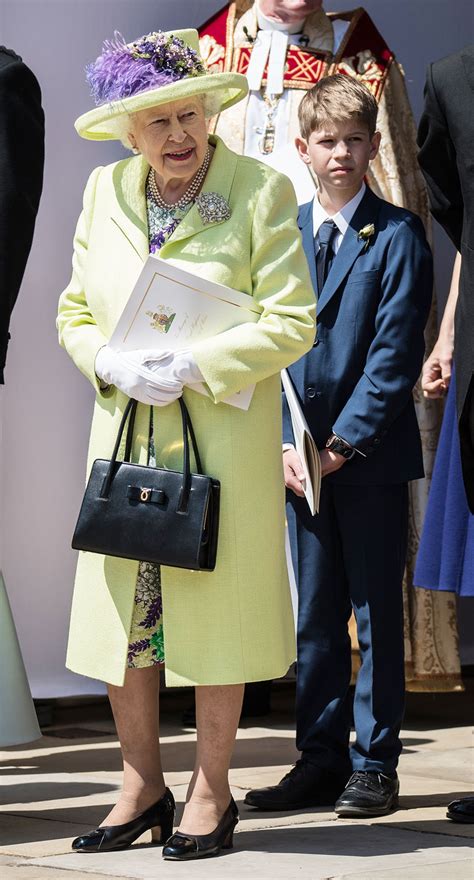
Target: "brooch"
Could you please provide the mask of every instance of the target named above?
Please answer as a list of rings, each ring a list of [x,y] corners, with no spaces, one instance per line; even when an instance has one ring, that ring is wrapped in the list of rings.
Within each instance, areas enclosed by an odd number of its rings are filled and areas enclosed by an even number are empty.
[[[359,241],[363,240],[365,242],[364,251],[365,252],[370,244],[370,240],[375,233],[375,227],[373,223],[365,225],[362,229],[359,230],[357,237]]]
[[[225,198],[218,193],[214,192],[202,192],[196,199],[196,205],[203,224],[226,221],[231,217],[231,211],[228,203]]]

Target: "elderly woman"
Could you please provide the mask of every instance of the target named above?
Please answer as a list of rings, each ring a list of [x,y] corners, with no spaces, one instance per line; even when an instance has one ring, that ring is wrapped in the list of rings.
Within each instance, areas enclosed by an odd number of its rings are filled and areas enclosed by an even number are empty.
[[[281,455],[279,370],[306,353],[314,338],[314,303],[308,271],[296,223],[296,205],[290,181],[269,168],[229,151],[219,138],[207,135],[206,117],[244,98],[247,88],[245,77],[233,73],[207,75],[200,58],[196,31],[150,34],[129,45],[117,36],[87,72],[99,106],[76,120],[78,133],[88,139],[122,139],[137,155],[91,173],[75,237],[72,278],[60,300],[58,323],[60,342],[97,391],[88,461],[109,457],[128,398],[139,400],[132,460],[181,470],[182,439],[178,398],[183,394],[195,428],[205,471],[222,482],[219,546],[215,571],[197,572],[84,553],[79,555],[67,661],[69,669],[107,682],[123,758],[124,780],[121,797],[101,826],[74,841],[73,848],[82,852],[125,848],[149,828],[155,840],[165,842],[164,857],[174,859],[197,858],[230,846],[238,812],[229,790],[228,773],[239,717],[244,683],[282,676],[296,656],[284,550],[284,496]],[[149,251],[159,251],[160,257],[205,278],[231,286],[254,298],[262,309],[258,321],[233,328],[162,361],[159,352],[116,354],[107,344]],[[164,783],[160,756],[158,714],[159,671],[164,662],[168,686],[196,686],[197,749],[195,766],[179,831],[173,835],[174,800]],[[248,412],[226,404],[227,397],[257,383]],[[205,381],[208,398],[186,387],[198,381]],[[209,211],[210,199],[220,210]]]

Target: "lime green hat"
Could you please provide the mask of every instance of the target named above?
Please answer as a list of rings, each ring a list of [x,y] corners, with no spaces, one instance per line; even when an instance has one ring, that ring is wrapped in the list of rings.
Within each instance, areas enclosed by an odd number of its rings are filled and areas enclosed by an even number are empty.
[[[248,92],[248,84],[245,76],[235,73],[208,73],[200,57],[198,32],[192,29],[169,32],[160,31],[147,34],[129,45],[117,31],[113,40],[104,42],[102,53],[87,69],[87,76],[97,107],[80,116],[75,123],[75,127],[80,136],[92,140],[106,140],[121,139],[123,116],[173,101],[200,95],[211,95],[214,99],[208,103],[207,115],[213,115],[226,109],[244,98]]]

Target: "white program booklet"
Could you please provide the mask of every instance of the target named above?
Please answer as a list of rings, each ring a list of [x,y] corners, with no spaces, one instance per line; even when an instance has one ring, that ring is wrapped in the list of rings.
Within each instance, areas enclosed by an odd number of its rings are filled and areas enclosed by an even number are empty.
[[[319,511],[319,502],[321,486],[321,464],[318,450],[310,431],[290,377],[287,370],[281,370],[281,377],[282,383],[289,409],[295,442],[296,451],[300,458],[305,476],[304,491],[308,505],[313,516]]]
[[[128,351],[136,349],[166,349],[174,351],[190,348],[193,343],[216,335],[242,323],[255,322],[259,319],[260,311],[251,296],[221,284],[204,279],[154,255],[149,255],[115,329],[109,344],[117,351]],[[250,404],[255,387],[253,385],[225,399],[225,403],[247,410]],[[204,383],[191,387],[201,393],[208,395]]]

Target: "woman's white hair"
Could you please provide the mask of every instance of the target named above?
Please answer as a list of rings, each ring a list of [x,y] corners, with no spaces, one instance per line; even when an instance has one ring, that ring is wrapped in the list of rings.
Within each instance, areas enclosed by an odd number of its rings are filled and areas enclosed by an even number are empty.
[[[116,119],[114,125],[118,137],[125,148],[134,152],[139,152],[133,148],[130,138],[130,134],[133,133],[134,114],[125,114]],[[219,111],[221,104],[221,100],[218,94],[214,93],[197,95],[202,104],[206,118],[214,117]]]

